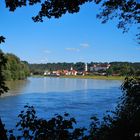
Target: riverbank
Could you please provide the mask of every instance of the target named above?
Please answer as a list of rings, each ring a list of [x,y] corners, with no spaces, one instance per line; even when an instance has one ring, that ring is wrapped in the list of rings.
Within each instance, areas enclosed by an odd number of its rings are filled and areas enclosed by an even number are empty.
[[[65,75],[63,76],[59,76],[59,78],[73,78],[86,79],[93,79],[106,80],[124,80],[125,78],[125,76],[100,76],[86,75],[85,76],[79,75],[74,75],[76,76],[70,75]],[[37,78],[42,77],[51,77],[49,76],[35,75],[31,76],[34,77],[39,77]]]
[[[79,75],[74,76],[70,75],[68,76],[60,76],[60,78],[75,78],[88,79],[93,79],[106,80],[124,80],[125,78],[125,76],[95,76],[87,75],[83,76]]]

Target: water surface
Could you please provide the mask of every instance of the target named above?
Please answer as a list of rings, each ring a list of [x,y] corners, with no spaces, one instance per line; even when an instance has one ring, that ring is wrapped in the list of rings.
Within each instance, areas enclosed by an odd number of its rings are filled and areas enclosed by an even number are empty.
[[[27,103],[30,105],[34,105],[37,111],[38,116],[42,118],[49,118],[53,116],[53,114],[57,113],[62,114],[66,112],[70,113],[72,117],[76,117],[80,126],[85,126],[89,125],[91,115],[97,114],[100,119],[104,113],[108,110],[113,110],[117,104],[118,98],[122,95],[120,88],[122,81],[114,80],[103,80],[83,79],[79,79],[57,78],[49,78],[45,77],[43,78],[29,78],[24,81],[20,81],[12,82],[8,83],[10,90],[5,96],[0,98],[0,115],[2,119],[5,123],[7,128],[13,128],[18,119],[17,117],[20,112]]]

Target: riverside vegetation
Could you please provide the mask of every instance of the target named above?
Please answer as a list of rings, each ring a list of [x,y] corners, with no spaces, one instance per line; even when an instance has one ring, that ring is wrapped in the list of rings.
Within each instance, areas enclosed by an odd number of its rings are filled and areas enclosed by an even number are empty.
[[[30,71],[28,67],[27,62],[23,61],[20,60],[17,56],[13,54],[7,53],[8,54],[4,54],[5,58],[7,61],[5,65],[5,67],[3,67],[3,75],[5,76],[5,80],[9,81],[10,80],[22,80],[26,78],[30,75]]]

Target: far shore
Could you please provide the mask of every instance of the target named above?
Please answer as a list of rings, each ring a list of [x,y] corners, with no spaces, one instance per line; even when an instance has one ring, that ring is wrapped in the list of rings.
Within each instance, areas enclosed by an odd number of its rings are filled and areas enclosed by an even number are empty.
[[[60,78],[75,78],[88,79],[93,79],[106,80],[123,80],[126,78],[123,76],[93,76],[87,75],[83,76],[79,75],[74,76],[70,75],[68,76],[60,76]]]
[[[100,76],[86,75],[85,76],[79,75],[74,75],[76,76],[72,75],[66,75],[64,76],[59,76],[59,78],[73,78],[86,79],[92,79],[105,80],[124,80],[125,78],[125,76]],[[50,76],[46,76],[38,75],[34,75],[30,77],[52,77]]]

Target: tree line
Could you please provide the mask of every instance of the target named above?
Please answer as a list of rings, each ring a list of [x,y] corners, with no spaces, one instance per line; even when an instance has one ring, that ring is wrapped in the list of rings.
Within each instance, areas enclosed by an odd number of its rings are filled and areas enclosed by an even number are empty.
[[[5,54],[3,54],[6,60],[6,64],[5,65],[2,69],[3,74],[5,78],[5,80],[9,81],[10,80],[22,80],[26,78],[30,75],[30,71],[28,66],[27,63],[28,62],[21,61],[20,58],[19,59],[16,55],[9,53]]]
[[[100,73],[104,72],[108,75],[111,75],[116,74],[122,76],[139,76],[140,74],[140,63],[138,62],[133,63],[129,62],[115,62],[105,63],[107,62],[103,63],[91,62],[87,64],[88,66],[88,71],[90,71],[90,67],[94,65],[95,64],[110,64],[110,65],[109,69],[105,70],[103,70],[97,71]],[[35,75],[42,75],[46,70],[50,71],[61,70],[70,70],[71,68],[71,67],[75,70],[80,71],[84,71],[85,69],[85,63],[81,62],[73,63],[68,63],[65,62],[61,63],[55,63],[39,64],[29,64],[30,72],[34,74]]]
[[[122,76],[140,76],[140,63],[138,62],[133,63],[127,62],[112,62],[110,63],[111,67],[107,70],[107,74],[109,75],[112,75],[114,72],[114,74],[118,74]]]
[[[81,62],[73,63],[68,63],[64,62],[62,63],[54,63],[40,64],[29,64],[29,66],[31,73],[36,74],[34,75],[38,74],[42,74],[41,75],[45,72],[44,71],[48,70],[49,71],[64,70],[70,70],[71,68],[71,67],[76,70],[81,71],[83,71],[85,67],[85,63]]]

